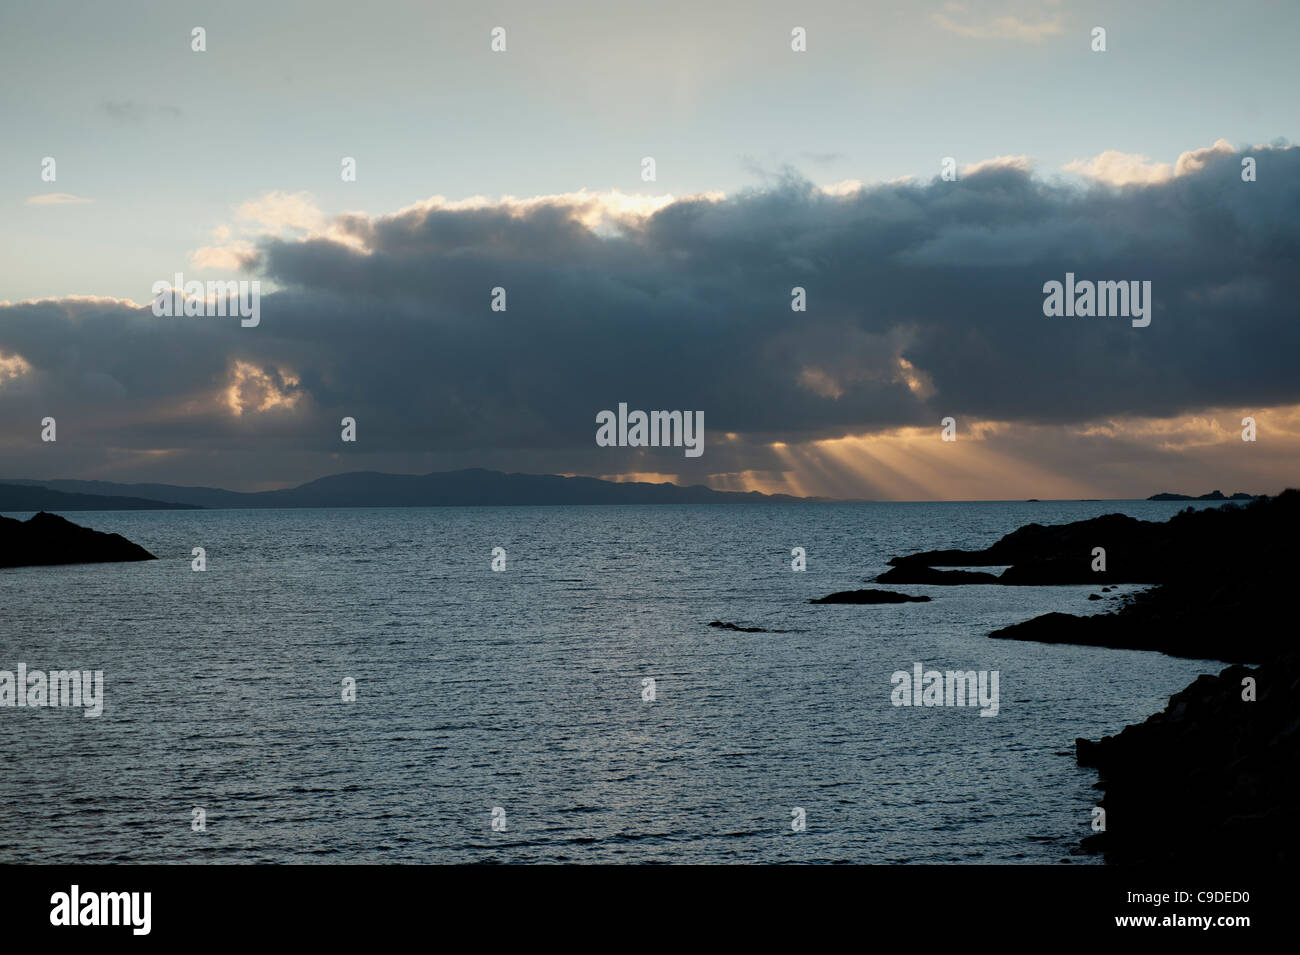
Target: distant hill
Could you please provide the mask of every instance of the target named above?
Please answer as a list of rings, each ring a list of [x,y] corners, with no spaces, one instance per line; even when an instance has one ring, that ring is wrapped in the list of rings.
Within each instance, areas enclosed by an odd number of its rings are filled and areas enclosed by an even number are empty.
[[[160,500],[123,496],[66,492],[35,485],[19,484],[0,484],[0,512],[124,510],[169,509],[195,509],[196,505],[166,502]]]
[[[67,480],[13,480],[5,483],[57,492],[88,499],[97,496],[99,501],[149,499],[157,507],[239,508],[559,505],[810,502],[818,499],[747,492],[721,492],[700,485],[680,486],[670,483],[611,482],[594,478],[551,475],[509,474],[480,468],[420,475],[355,472],[329,476],[289,489],[248,493],[205,487]],[[48,510],[71,509],[53,503],[41,506]],[[0,506],[0,510],[32,510],[37,508]],[[107,504],[98,504],[99,509],[113,509]]]
[[[1192,496],[1167,492],[1158,493],[1146,499],[1150,501],[1184,501],[1201,500],[1205,501],[1252,500],[1258,496],[1239,492],[1226,497],[1219,489],[1199,496]]]

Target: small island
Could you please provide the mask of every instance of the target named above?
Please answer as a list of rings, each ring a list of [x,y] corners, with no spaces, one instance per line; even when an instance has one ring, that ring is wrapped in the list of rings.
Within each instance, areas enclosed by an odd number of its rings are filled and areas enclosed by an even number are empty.
[[[1147,498],[1148,501],[1246,501],[1255,499],[1258,495],[1253,495],[1242,492],[1238,492],[1226,497],[1221,491],[1217,489],[1206,494],[1195,496],[1166,492],[1158,493]]]

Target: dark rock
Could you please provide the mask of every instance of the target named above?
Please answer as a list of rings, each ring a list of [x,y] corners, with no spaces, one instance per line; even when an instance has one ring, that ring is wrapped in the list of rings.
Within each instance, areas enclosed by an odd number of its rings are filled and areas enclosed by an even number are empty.
[[[1292,490],[1247,505],[1183,511],[1164,524],[1152,524],[1129,535],[1126,542],[1141,556],[1128,565],[1151,570],[1165,560],[1158,587],[1124,597],[1117,611],[1089,616],[1050,613],[992,633],[991,637],[1157,650],[1176,656],[1261,664],[1255,670],[1233,665],[1216,676],[1205,675],[1171,698],[1165,711],[1100,742],[1076,739],[1077,764],[1098,769],[1107,829],[1082,839],[1078,852],[1103,852],[1108,862],[1130,864],[1293,865],[1300,858],[1300,656],[1295,638],[1293,588],[1300,571],[1300,491]],[[1255,679],[1257,700],[1243,700],[1243,678]]]
[[[1091,767],[1095,766],[1095,761],[1097,748],[1097,744],[1085,738],[1076,738],[1075,743],[1075,751],[1077,764],[1082,767]]]
[[[1159,582],[1155,571],[1124,568],[1118,570],[1096,571],[1092,569],[1091,550],[1084,553],[1017,564],[1007,568],[994,582],[1008,585],[1033,586],[1090,585],[1122,575],[1126,582],[1135,583],[1139,582],[1154,583]]]
[[[928,596],[914,596],[883,590],[863,589],[834,593],[822,598],[809,600],[810,604],[894,604],[910,602],[928,602],[932,599]]]
[[[1258,498],[1245,505],[1226,504],[1218,508],[1186,509],[1164,523],[1138,520],[1125,515],[1112,514],[1061,525],[1030,524],[1008,534],[982,551],[942,550],[891,558],[892,569],[876,579],[882,583],[989,583],[1038,585],[1143,583],[1154,584],[1205,576],[1219,565],[1214,556],[1235,561],[1243,544],[1252,562],[1268,565],[1269,557],[1283,550],[1280,539],[1268,526],[1281,513],[1295,515],[1299,492],[1291,491],[1276,499]],[[992,582],[987,575],[963,576],[963,572],[935,571],[936,566],[969,567],[1005,565],[1007,569]],[[1093,571],[1093,550],[1099,547],[1106,551],[1106,571]]]
[[[1160,651],[1172,656],[1243,663],[1261,661],[1297,648],[1293,628],[1279,625],[1278,621],[1291,620],[1290,591],[1298,567],[1258,569],[1255,575],[1217,580],[1195,580],[1167,584],[1127,597],[1114,611],[1084,616],[1053,612],[991,632],[990,638]]]
[[[152,560],[157,558],[141,547],[116,534],[103,533],[73,523],[56,515],[40,512],[26,521],[0,517],[0,568],[46,565]]]
[[[954,570],[946,571],[934,569],[928,566],[906,564],[898,566],[877,576],[874,582],[906,584],[941,584],[948,585],[971,584],[995,584],[999,582],[998,576],[989,573]]]
[[[1205,675],[1171,698],[1166,710],[1097,743],[1076,739],[1077,763],[1098,768],[1107,830],[1082,840],[1083,849],[1103,852],[1110,863],[1211,863],[1240,865],[1249,861],[1289,866],[1300,859],[1300,795],[1296,789],[1300,743],[1300,656],[1287,654],[1252,669],[1234,665],[1216,676]],[[1243,700],[1243,678],[1256,680],[1256,700]]]
[[[1092,600],[1099,600],[1104,599],[1098,594],[1090,594],[1087,599],[1091,601]]]
[[[1139,520],[1122,514],[1111,514],[1060,525],[1029,524],[1005,535],[987,548],[977,551],[951,550],[929,551],[890,560],[891,565],[919,564],[923,566],[981,566],[1008,565],[1085,557],[1085,565],[1091,562],[1091,550],[1098,545],[1120,551],[1123,543],[1142,540],[1154,529],[1163,525]]]
[[[797,629],[793,630],[777,629],[771,629],[760,627],[748,627],[733,623],[718,621],[709,622],[708,626],[731,631],[750,633],[769,633],[776,634],[801,633],[806,631]]]

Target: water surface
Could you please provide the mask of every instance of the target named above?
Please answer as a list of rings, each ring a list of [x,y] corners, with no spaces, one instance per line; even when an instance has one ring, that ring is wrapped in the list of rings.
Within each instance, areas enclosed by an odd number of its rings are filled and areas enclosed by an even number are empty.
[[[0,709],[0,862],[1057,862],[1089,830],[1096,774],[1074,766],[1073,739],[1112,733],[1163,708],[1169,695],[1220,664],[1140,652],[987,640],[988,631],[1053,609],[1083,614],[1113,607],[1086,587],[899,587],[934,601],[894,606],[809,606],[807,599],[862,586],[894,555],[941,547],[982,547],[1027,522],[1057,523],[1118,511],[1162,521],[1187,504],[1158,502],[983,503],[69,512],[74,522],[124,535],[161,557],[157,562],[0,570],[0,668],[105,670],[105,713],[95,720],[71,709]],[[889,676],[917,660],[936,669],[1000,671],[1000,714],[989,719],[970,708],[894,708]],[[715,619],[792,632],[740,633],[707,627]],[[793,546],[807,549],[807,572],[790,571]],[[191,571],[191,547],[206,548],[207,572]],[[493,547],[507,549],[506,571],[490,570]],[[341,680],[356,680],[357,702],[342,702]],[[792,808],[806,810],[807,831],[791,831]],[[206,810],[207,831],[191,830],[193,807]],[[506,831],[492,831],[492,808],[505,810]],[[645,678],[655,680],[656,701],[642,701]]]

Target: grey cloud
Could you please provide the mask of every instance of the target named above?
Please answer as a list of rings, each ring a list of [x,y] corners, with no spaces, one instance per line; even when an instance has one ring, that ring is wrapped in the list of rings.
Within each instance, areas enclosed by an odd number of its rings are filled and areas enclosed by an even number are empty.
[[[258,249],[257,268],[281,290],[264,296],[256,330],[224,318],[157,319],[146,309],[71,300],[0,307],[0,353],[23,355],[34,373],[0,385],[7,438],[21,421],[62,408],[116,446],[244,450],[260,439],[267,454],[337,453],[339,417],[356,416],[366,449],[386,458],[594,473],[634,470],[690,474],[781,467],[766,443],[803,441],[908,425],[936,426],[941,416],[1043,423],[1079,422],[1116,414],[1163,416],[1206,407],[1300,402],[1300,325],[1291,284],[1300,252],[1300,148],[1257,150],[1258,182],[1240,182],[1240,155],[1216,157],[1196,173],[1157,185],[1087,188],[1045,181],[1013,168],[989,168],[956,182],[881,185],[837,198],[788,173],[771,186],[717,202],[686,198],[613,235],[595,234],[561,203],[518,209],[420,209],[374,219],[354,215],[334,223],[365,243],[365,252],[336,242],[268,239]],[[642,409],[703,409],[710,437],[704,459],[689,462],[676,450],[624,451],[594,448],[595,413],[622,401]],[[1080,278],[1151,280],[1156,308],[1150,327],[1137,330],[1121,319],[1045,319],[1042,286],[1072,271]],[[226,387],[234,361],[298,376],[296,408],[235,416],[198,398]],[[903,358],[934,387],[912,391],[899,370]],[[507,288],[508,312],[489,310],[490,289]],[[791,312],[790,289],[807,288],[808,312]]]

